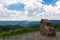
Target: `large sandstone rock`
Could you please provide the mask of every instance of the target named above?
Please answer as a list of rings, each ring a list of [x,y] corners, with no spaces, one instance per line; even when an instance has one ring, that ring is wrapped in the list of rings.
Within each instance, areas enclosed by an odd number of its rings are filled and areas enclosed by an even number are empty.
[[[41,36],[56,36],[56,31],[54,27],[53,26],[53,25],[49,20],[45,19],[41,19],[40,26],[40,32]]]

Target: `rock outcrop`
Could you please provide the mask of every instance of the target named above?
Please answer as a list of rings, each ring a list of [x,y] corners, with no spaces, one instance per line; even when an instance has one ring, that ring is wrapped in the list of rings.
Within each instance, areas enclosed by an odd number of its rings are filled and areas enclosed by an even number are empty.
[[[53,25],[49,20],[45,19],[41,19],[40,24],[40,32],[41,36],[56,36],[56,31],[54,27],[53,26]]]

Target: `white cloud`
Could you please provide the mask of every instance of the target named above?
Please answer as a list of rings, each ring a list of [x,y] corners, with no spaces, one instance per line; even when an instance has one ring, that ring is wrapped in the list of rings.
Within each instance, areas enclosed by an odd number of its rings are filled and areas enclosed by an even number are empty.
[[[42,4],[37,2],[33,2],[33,3],[26,5],[25,8],[27,16],[36,16],[38,13],[43,11],[42,7],[43,9],[43,5]]]
[[[17,11],[9,10],[3,7],[1,7],[0,10],[0,19],[3,20],[3,19],[6,20],[23,20],[25,17],[26,16],[22,14],[24,14],[24,12]]]
[[[50,19],[55,20],[60,20],[59,16],[60,18],[60,11],[57,7],[59,6],[52,7],[54,6],[48,5],[50,6],[46,5],[45,4],[44,9],[45,11],[37,15],[38,16],[42,17],[41,18],[49,19],[52,20]]]
[[[54,20],[60,20],[60,9],[59,11],[60,7],[60,1],[56,2],[56,5],[58,5],[53,7],[52,5],[45,5],[41,3],[43,1],[41,0],[0,0],[0,20],[40,20],[41,18],[50,19],[54,19],[52,20],[56,19]],[[25,12],[17,11],[13,10],[15,11],[11,10],[8,10],[8,9],[4,7],[4,5],[8,5],[20,3],[20,2],[25,4]]]
[[[56,1],[57,8],[60,8],[60,1],[58,1],[57,3]]]

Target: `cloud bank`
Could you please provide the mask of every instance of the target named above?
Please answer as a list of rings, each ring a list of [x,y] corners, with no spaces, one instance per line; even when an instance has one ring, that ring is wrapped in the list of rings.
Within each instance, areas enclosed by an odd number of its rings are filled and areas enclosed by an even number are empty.
[[[15,0],[0,0],[0,20],[36,20],[34,21],[39,20],[43,18],[44,19],[56,20],[60,20],[60,0],[17,0],[19,1]],[[49,3],[48,4],[48,2],[49,2]]]

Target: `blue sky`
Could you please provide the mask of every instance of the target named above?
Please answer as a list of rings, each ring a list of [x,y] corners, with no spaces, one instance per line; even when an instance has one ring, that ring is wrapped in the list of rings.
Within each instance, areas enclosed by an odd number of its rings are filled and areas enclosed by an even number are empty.
[[[24,6],[26,6],[22,3],[18,3],[18,4],[7,5],[6,8],[10,10],[22,11],[24,11]]]
[[[56,4],[54,4],[58,1],[56,0],[43,0],[43,2],[41,3],[48,5],[56,6]]]
[[[0,20],[39,20],[43,18],[44,19],[56,20],[60,20],[60,0],[17,0],[19,1],[15,0],[0,0]],[[53,10],[53,11],[52,12],[52,10]]]
[[[16,4],[6,5],[6,8],[10,10],[22,11],[26,10],[25,9],[24,7],[25,7],[24,3],[18,3]],[[56,0],[43,0],[42,4],[55,6],[57,5],[55,3],[58,1]]]

